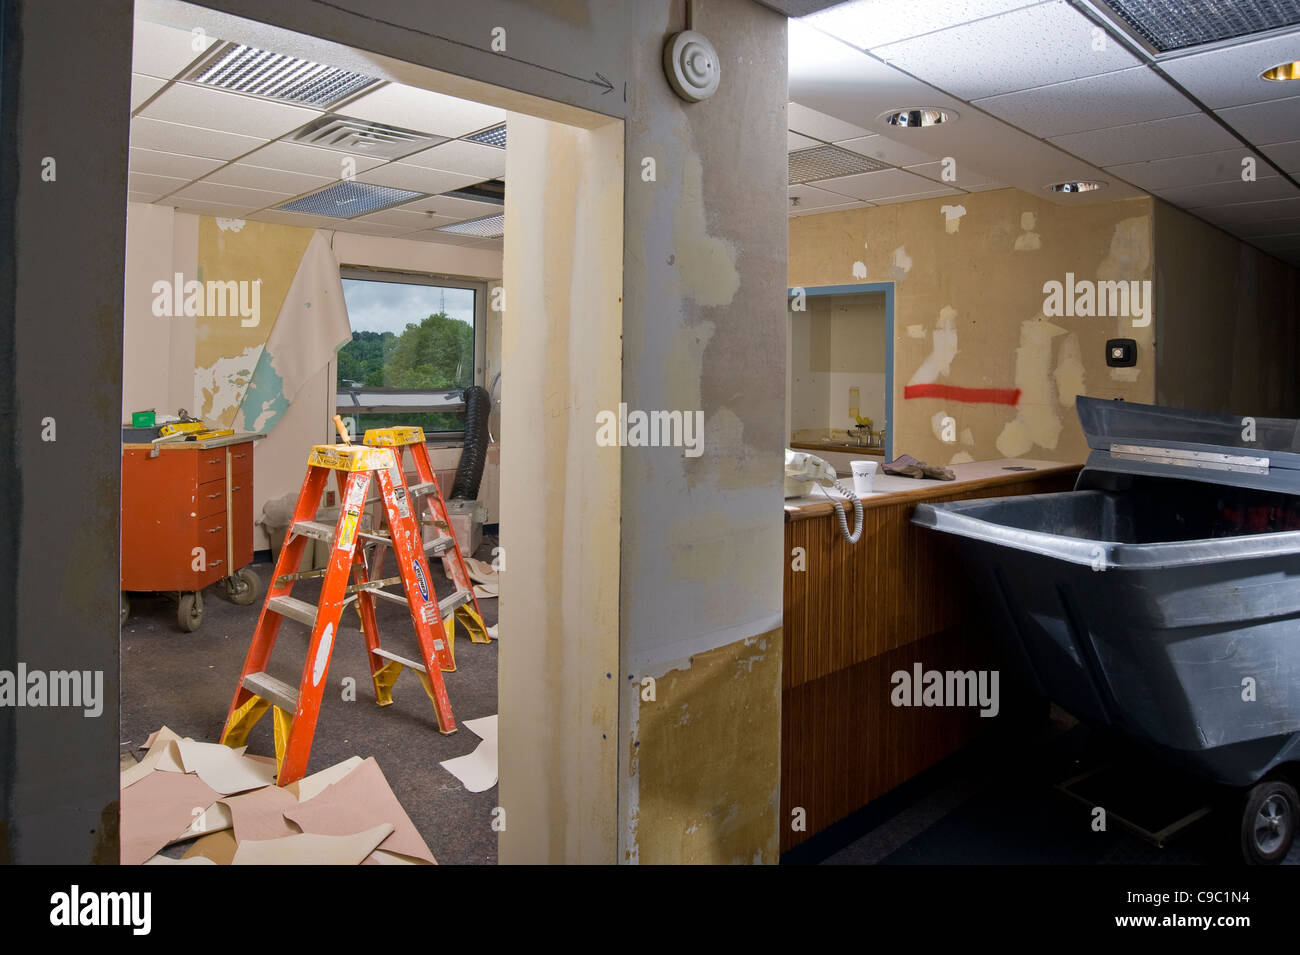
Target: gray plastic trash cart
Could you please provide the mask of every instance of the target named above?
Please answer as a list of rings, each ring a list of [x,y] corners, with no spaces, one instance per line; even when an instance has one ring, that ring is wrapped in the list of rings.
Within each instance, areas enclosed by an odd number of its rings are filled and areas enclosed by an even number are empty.
[[[1249,862],[1278,862],[1288,851],[1300,812],[1295,788],[1300,767],[1300,422],[1272,419],[1248,419],[1080,397],[1076,404],[1091,452],[1072,492],[918,505],[913,522],[959,537],[967,565],[1003,622],[1011,659],[1029,685],[1087,723],[1116,729],[1157,750],[1161,756],[1213,781],[1250,789],[1241,822],[1242,850]]]

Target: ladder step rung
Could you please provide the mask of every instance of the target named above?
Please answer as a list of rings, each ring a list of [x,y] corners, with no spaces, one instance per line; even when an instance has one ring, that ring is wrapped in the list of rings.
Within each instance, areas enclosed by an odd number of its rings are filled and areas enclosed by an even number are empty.
[[[425,551],[429,554],[440,554],[450,549],[455,539],[448,535],[444,535],[431,541],[425,545]]]
[[[373,651],[376,655],[398,663],[405,667],[410,668],[419,672],[427,672],[427,668],[422,664],[401,656],[388,650],[382,648],[378,648]]]
[[[255,672],[244,677],[242,686],[247,690],[290,714],[296,714],[298,706],[298,692],[293,687],[281,680],[265,672]]]
[[[421,482],[409,486],[408,491],[411,497],[423,496],[432,493],[437,486],[435,482]]]
[[[328,542],[333,541],[336,526],[316,521],[301,521],[293,524],[292,533]]]
[[[267,608],[283,616],[297,621],[313,628],[316,621],[317,607],[305,601],[286,595],[270,597],[266,604]]]
[[[472,597],[472,590],[460,590],[439,602],[439,611],[441,618],[445,621],[452,612],[462,605],[469,603]]]

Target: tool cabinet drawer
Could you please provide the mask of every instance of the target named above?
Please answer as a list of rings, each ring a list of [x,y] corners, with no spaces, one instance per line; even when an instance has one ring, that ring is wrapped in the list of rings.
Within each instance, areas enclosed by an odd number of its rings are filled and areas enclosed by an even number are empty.
[[[224,478],[197,485],[195,504],[195,516],[199,518],[205,518],[215,514],[224,513],[226,506],[226,483]]]

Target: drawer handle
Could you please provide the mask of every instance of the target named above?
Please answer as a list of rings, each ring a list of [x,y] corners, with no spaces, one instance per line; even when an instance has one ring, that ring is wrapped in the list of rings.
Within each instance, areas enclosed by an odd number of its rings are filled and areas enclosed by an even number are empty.
[[[214,499],[218,498],[222,496],[220,493],[213,493],[208,495],[208,499]]]
[[[247,456],[247,452],[233,455],[233,458],[237,459],[241,459]]]
[[[242,489],[242,486],[238,485],[236,485],[232,487],[232,493],[236,492]]]
[[[222,459],[220,458],[211,458],[213,459],[208,459],[207,464],[217,464],[221,463]]]
[[[224,529],[224,525],[219,525],[212,528],[207,529],[207,532],[211,534],[220,532]]]
[[[220,559],[217,560],[209,561],[207,564],[208,567],[215,567],[219,566],[225,562]]]

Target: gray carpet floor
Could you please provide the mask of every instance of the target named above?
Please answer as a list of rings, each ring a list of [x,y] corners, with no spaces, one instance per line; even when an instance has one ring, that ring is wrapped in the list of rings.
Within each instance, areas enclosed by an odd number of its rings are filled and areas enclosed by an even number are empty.
[[[375,758],[394,792],[440,863],[493,865],[497,859],[496,833],[490,828],[498,789],[472,794],[438,763],[474,751],[480,739],[462,726],[455,734],[440,735],[432,706],[416,674],[403,671],[394,689],[392,706],[377,707],[357,615],[349,605],[334,649],[308,771],[315,772],[355,755]],[[242,607],[229,602],[215,586],[204,593],[204,618],[196,633],[181,633],[176,622],[176,603],[163,596],[131,595],[131,614],[121,634],[121,750],[141,756],[140,744],[162,725],[197,740],[218,741],[263,601]],[[456,671],[443,674],[456,722],[497,714],[497,644],[473,644],[459,627],[455,644]],[[307,635],[306,627],[287,620],[282,626],[269,671],[296,686],[301,670]],[[381,644],[406,657],[419,659],[409,615],[402,606],[379,600],[377,609]],[[270,717],[263,717],[249,738],[249,753],[274,755]],[[319,579],[295,583],[293,595],[314,604],[319,594]],[[436,559],[431,568],[435,588],[441,597],[453,590]],[[487,626],[497,623],[497,600],[479,600]],[[476,557],[490,561],[496,538],[485,535]],[[274,569],[269,562],[252,564],[265,589]],[[344,700],[346,678],[353,680],[355,701]]]

